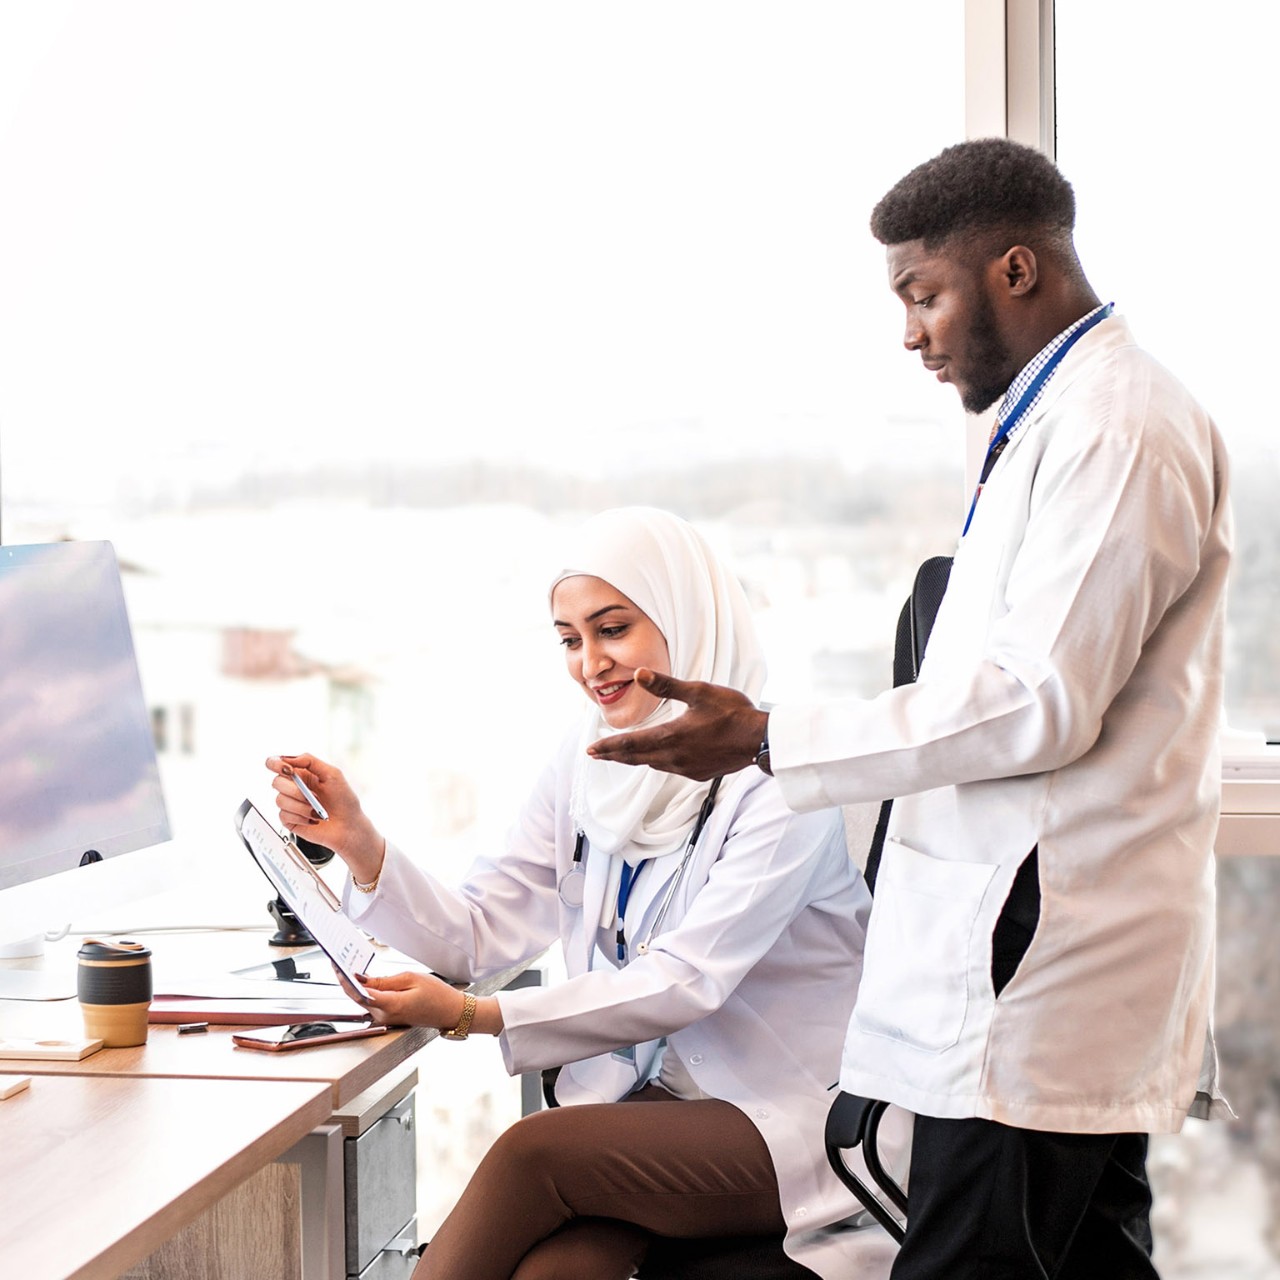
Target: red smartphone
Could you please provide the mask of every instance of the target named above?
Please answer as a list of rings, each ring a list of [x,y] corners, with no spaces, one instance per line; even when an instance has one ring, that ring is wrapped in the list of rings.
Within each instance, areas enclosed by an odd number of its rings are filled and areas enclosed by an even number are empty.
[[[361,1022],[338,1025],[332,1022],[316,1021],[258,1028],[232,1034],[232,1042],[241,1047],[271,1051],[294,1050],[384,1034],[390,1029],[383,1025]]]

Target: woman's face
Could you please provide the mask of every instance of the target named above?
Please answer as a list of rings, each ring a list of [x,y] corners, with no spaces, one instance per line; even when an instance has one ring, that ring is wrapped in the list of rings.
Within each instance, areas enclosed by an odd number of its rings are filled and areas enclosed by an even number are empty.
[[[661,701],[635,683],[633,677],[639,666],[669,674],[669,653],[665,639],[653,621],[626,596],[599,578],[575,575],[556,584],[552,596],[553,621],[564,648],[568,671],[600,708],[606,723],[613,728],[626,728],[641,723]]]

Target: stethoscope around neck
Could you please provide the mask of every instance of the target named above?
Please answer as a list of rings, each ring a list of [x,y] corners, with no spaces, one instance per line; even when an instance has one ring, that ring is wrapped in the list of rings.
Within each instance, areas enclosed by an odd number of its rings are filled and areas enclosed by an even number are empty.
[[[644,939],[636,945],[636,954],[647,954],[653,939],[661,927],[714,805],[715,797],[724,778],[716,777],[712,782],[688,837],[678,867],[668,886],[656,915]],[[585,894],[585,857],[588,847],[585,832],[580,829],[576,833],[574,850],[570,867],[561,878],[558,886],[560,899],[568,908],[579,909],[583,906]]]

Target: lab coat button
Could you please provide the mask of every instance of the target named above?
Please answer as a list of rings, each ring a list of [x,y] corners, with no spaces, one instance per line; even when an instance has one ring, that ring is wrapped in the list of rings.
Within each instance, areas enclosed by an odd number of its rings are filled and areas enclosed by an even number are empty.
[[[756,1118],[762,1120],[768,1119],[770,1114],[768,1110],[761,1108],[756,1111]]]
[[[802,1219],[806,1217],[808,1213],[807,1207],[799,1207],[794,1214],[797,1219]]]
[[[704,1060],[703,1055],[699,1054],[692,1054],[689,1059],[690,1065],[698,1065],[702,1064]]]

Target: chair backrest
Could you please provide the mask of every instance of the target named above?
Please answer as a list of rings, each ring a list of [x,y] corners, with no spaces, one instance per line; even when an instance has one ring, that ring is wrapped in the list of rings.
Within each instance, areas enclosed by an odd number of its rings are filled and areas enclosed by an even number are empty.
[[[900,1220],[907,1212],[907,1197],[881,1162],[877,1145],[878,1126],[888,1106],[885,1102],[840,1092],[836,1096],[827,1118],[824,1140],[828,1159],[833,1171],[894,1240],[901,1242],[905,1232]],[[910,593],[899,614],[895,638],[893,681],[895,687],[917,680],[933,624],[949,581],[952,557],[938,556],[925,560],[917,570]],[[882,802],[867,859],[865,877],[873,895],[893,801],[890,797]],[[841,1153],[862,1145],[865,1165],[880,1192],[868,1187],[847,1164]]]
[[[895,687],[914,682],[918,675],[935,618],[948,584],[953,558],[949,556],[935,556],[924,561],[917,570],[910,593],[900,612],[897,624],[893,663],[893,683]],[[885,799],[881,805],[866,864],[865,877],[869,888],[873,894],[893,800]]]

